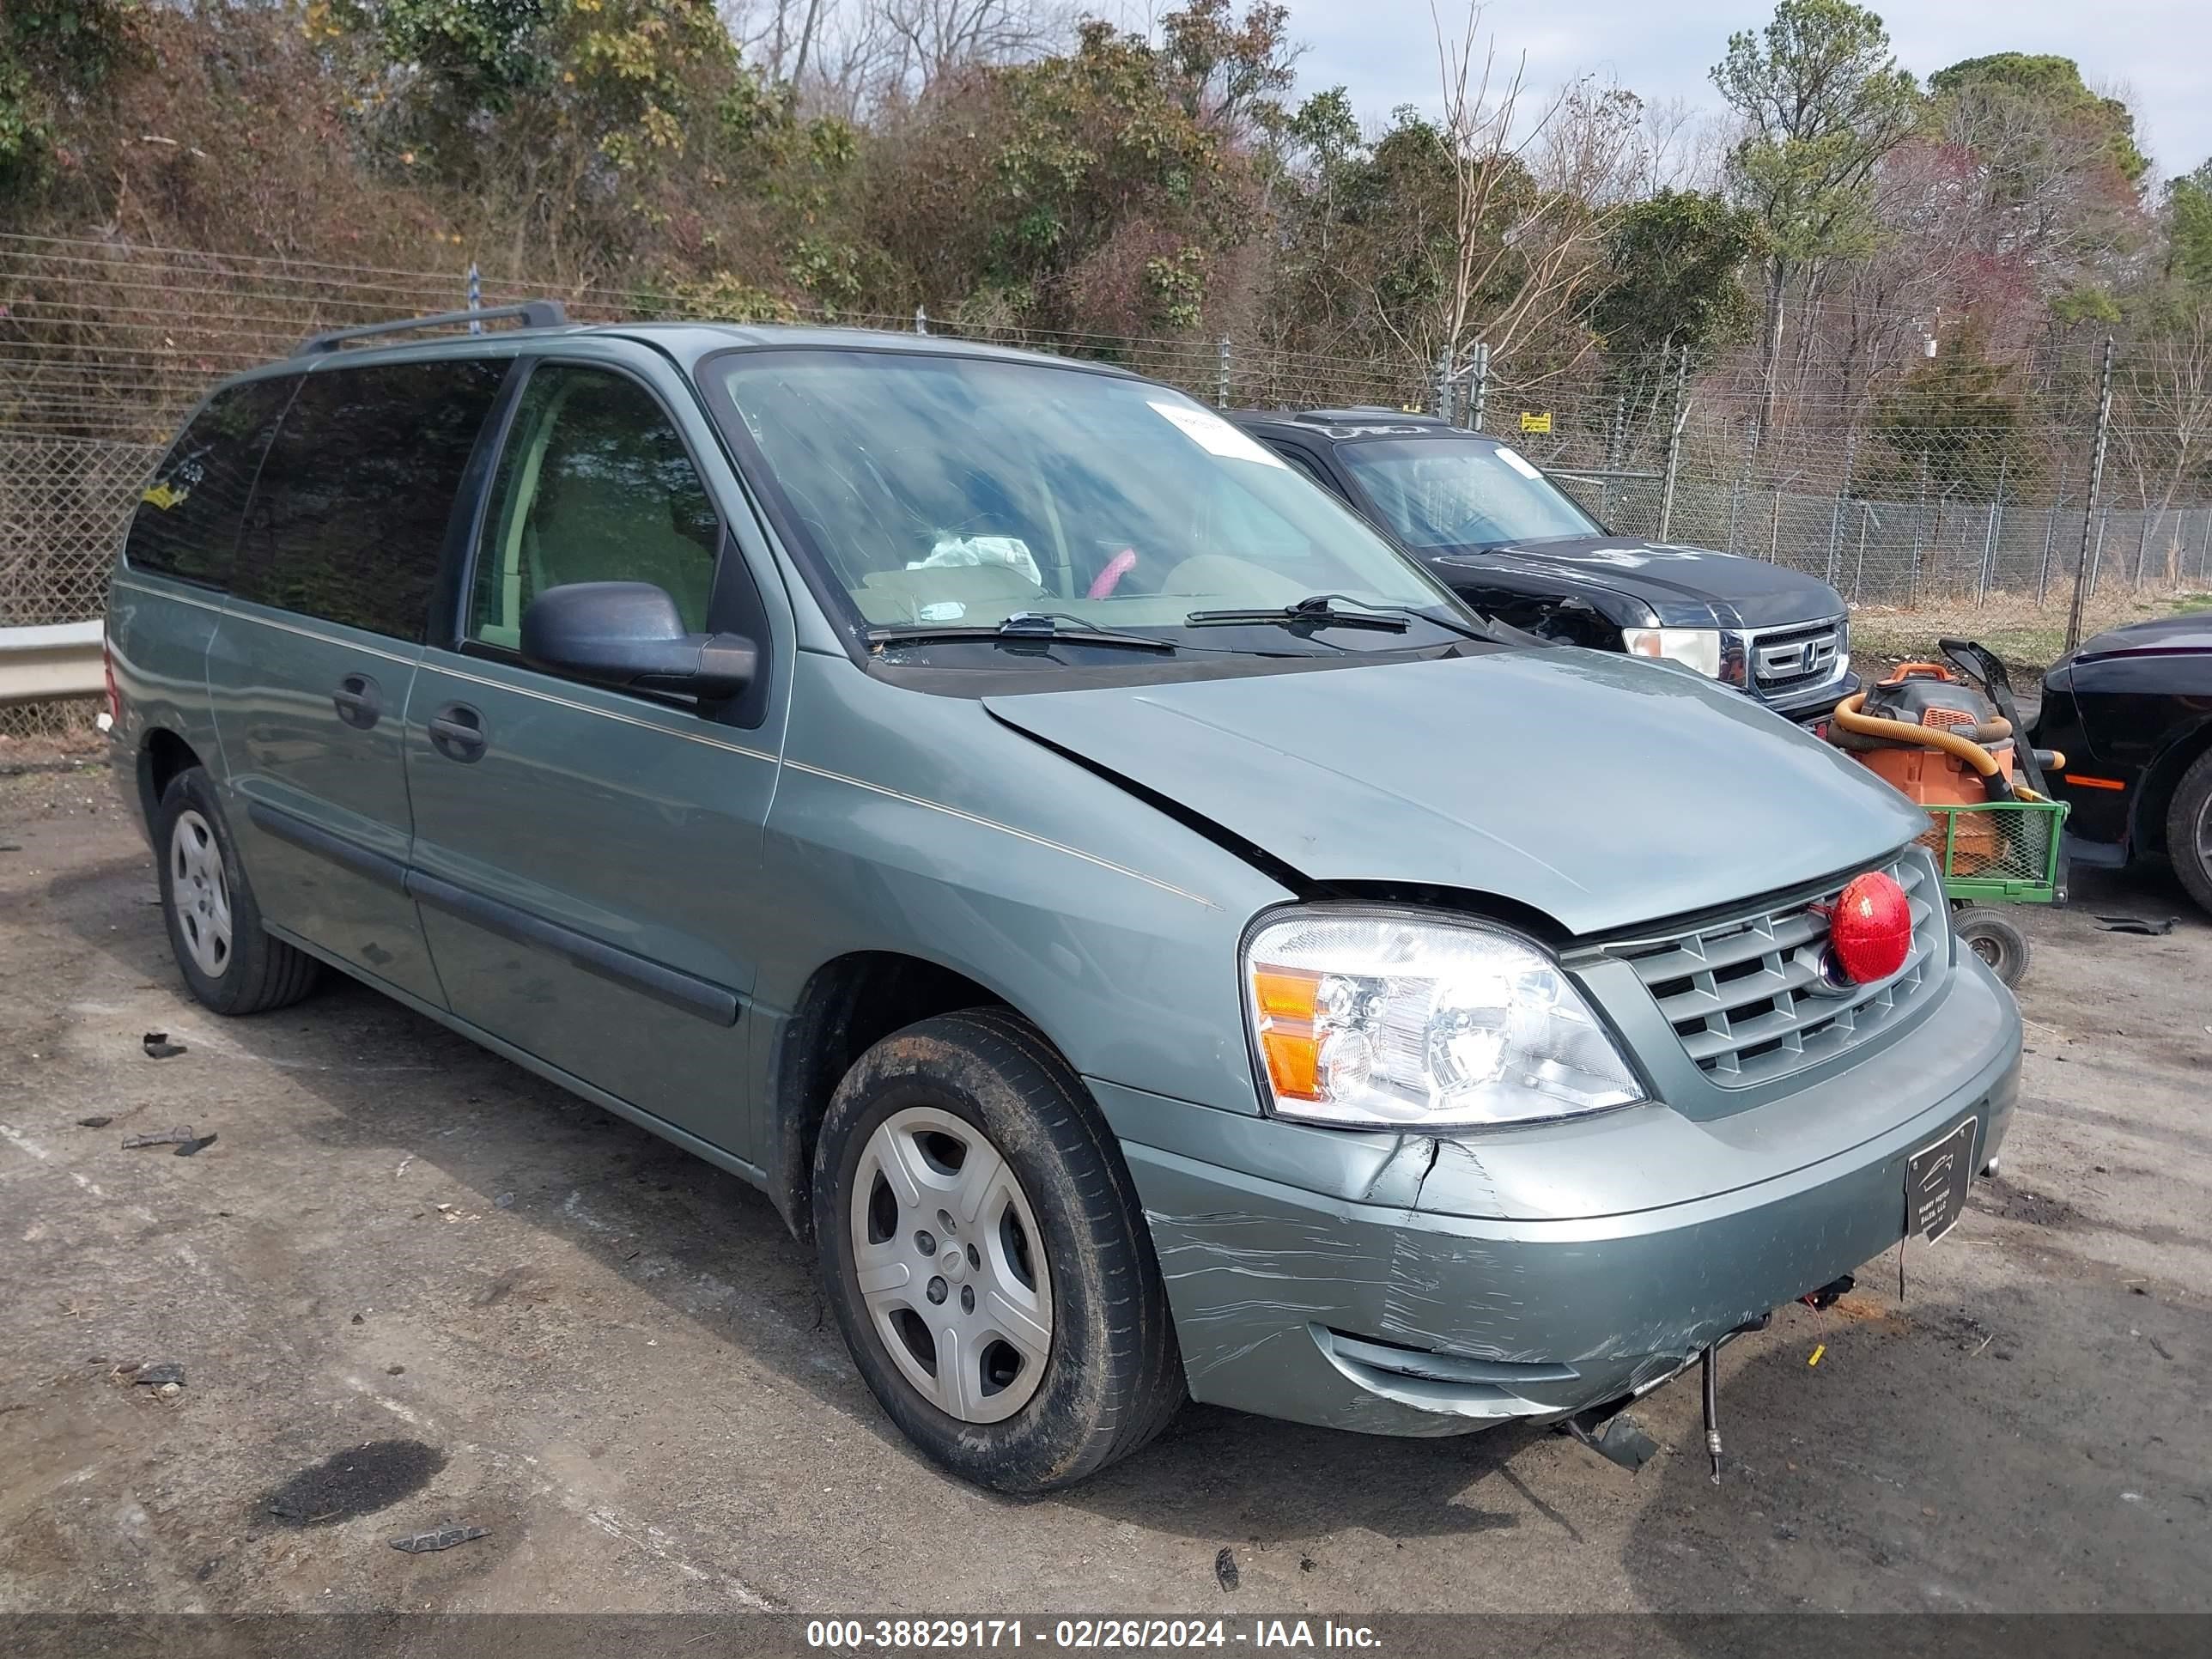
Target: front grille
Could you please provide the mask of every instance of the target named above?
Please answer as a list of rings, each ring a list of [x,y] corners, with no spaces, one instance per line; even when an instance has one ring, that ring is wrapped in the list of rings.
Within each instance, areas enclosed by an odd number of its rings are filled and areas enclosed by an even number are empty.
[[[1835,620],[1751,635],[1747,643],[1753,683],[1764,694],[1783,693],[1818,685],[1834,677],[1844,648],[1843,623]]]
[[[1606,954],[1629,962],[1693,1061],[1720,1087],[1741,1087],[1784,1078],[1859,1043],[1916,1000],[1934,981],[1946,958],[1948,918],[1927,858],[1913,849],[1884,867],[1907,893],[1912,920],[1912,947],[1900,973],[1875,986],[1830,987],[1821,973],[1829,923],[1821,905],[1832,903],[1844,881],[1800,902],[1663,939],[1638,940],[1606,947]]]

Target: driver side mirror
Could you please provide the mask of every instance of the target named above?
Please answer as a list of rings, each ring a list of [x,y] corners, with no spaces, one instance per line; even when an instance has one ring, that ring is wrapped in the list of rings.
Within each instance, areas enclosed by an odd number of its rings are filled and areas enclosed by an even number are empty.
[[[756,644],[737,635],[688,633],[674,600],[663,588],[643,582],[598,581],[562,585],[542,592],[528,606],[520,623],[520,650],[526,661],[610,687],[687,695],[704,700],[725,699],[743,691],[757,672]]]

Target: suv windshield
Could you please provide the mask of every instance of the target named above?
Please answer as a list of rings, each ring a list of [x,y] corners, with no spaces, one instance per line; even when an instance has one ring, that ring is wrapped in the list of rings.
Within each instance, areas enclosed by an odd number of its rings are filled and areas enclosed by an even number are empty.
[[[1486,545],[1603,534],[1603,528],[1532,465],[1509,447],[1472,440],[1424,439],[1348,442],[1338,453],[1406,547],[1422,550]]]
[[[734,353],[708,363],[702,375],[725,421],[734,410],[781,499],[785,521],[873,640],[1050,637],[1099,648],[1134,643],[1200,651],[1355,651],[1433,645],[1469,631],[1457,603],[1335,501],[1219,416],[1166,387],[1092,372],[972,356],[878,351],[793,349]],[[1218,616],[1191,623],[1194,612],[1238,612],[1230,628]],[[1376,627],[1376,611],[1395,611],[1400,620]]]

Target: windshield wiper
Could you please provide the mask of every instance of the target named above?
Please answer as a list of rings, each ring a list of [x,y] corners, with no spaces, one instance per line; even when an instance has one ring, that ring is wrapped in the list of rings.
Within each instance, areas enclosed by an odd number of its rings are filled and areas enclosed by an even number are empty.
[[[871,645],[911,644],[971,641],[1002,642],[1069,642],[1172,653],[1177,649],[1172,641],[1098,627],[1071,613],[1019,611],[994,625],[948,625],[925,623],[871,628],[864,636]]]
[[[1297,628],[1319,626],[1365,628],[1394,632],[1406,632],[1413,617],[1468,638],[1486,641],[1492,637],[1481,628],[1431,609],[1368,601],[1340,593],[1317,593],[1280,608],[1202,611],[1190,613],[1184,621],[1189,626],[1273,623]],[[1348,611],[1337,608],[1340,605],[1358,607]]]
[[[1206,610],[1190,612],[1184,620],[1187,627],[1243,624],[1275,624],[1307,627],[1335,626],[1377,629],[1383,631],[1405,632],[1409,626],[1406,607],[1371,605],[1341,594],[1319,592],[1280,607]],[[1349,612],[1337,609],[1339,603],[1363,607]]]

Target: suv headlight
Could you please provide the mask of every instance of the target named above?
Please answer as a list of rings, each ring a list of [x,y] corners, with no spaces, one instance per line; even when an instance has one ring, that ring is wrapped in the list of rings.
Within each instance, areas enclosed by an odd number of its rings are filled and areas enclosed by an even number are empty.
[[[1722,677],[1723,642],[1719,629],[1666,628],[1625,629],[1622,634],[1624,648],[1629,654],[1676,661],[1716,680]]]
[[[1492,927],[1376,913],[1320,909],[1287,914],[1255,929],[1248,939],[1243,966],[1248,1016],[1268,1100],[1276,1115],[1332,1125],[1439,1130],[1558,1118],[1631,1103],[1647,1097],[1636,1076],[1573,983],[1550,957],[1525,940]]]

